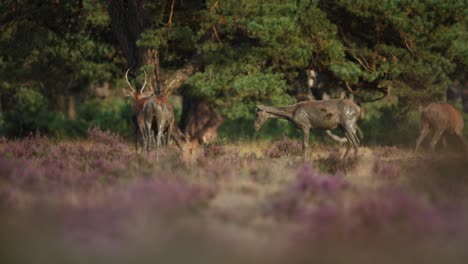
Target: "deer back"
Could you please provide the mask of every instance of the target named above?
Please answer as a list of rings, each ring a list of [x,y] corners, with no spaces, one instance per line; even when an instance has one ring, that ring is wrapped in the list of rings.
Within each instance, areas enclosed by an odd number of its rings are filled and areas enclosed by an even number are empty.
[[[422,116],[423,121],[429,122],[430,126],[434,128],[439,129],[447,130],[451,132],[458,132],[462,131],[464,126],[464,122],[461,113],[456,108],[451,105],[447,103],[433,103],[425,107],[423,111]]]

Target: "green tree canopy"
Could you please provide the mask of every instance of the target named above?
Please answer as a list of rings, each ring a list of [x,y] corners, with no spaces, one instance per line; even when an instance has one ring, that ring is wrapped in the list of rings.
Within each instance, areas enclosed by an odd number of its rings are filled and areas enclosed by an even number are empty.
[[[200,0],[192,1],[170,0],[152,1],[116,0],[126,16],[132,16],[135,9],[143,16],[136,18],[136,22],[143,30],[130,38],[139,49],[150,48],[157,51],[164,78],[168,78],[195,57],[201,65],[182,87],[184,96],[203,99],[228,118],[250,117],[255,103],[286,104],[294,102],[293,97],[306,86],[304,70],[313,68],[333,79],[347,84],[348,91],[365,101],[381,98],[388,93],[398,98],[402,107],[414,106],[441,98],[447,86],[466,75],[468,62],[467,6],[465,0],[327,0]],[[122,72],[131,64],[112,30],[108,1],[60,1],[19,0],[2,2],[0,8],[0,90],[3,124],[14,121],[19,111],[9,98],[16,98],[22,102],[35,102],[32,107],[44,107],[54,110],[55,97],[81,90],[89,84],[107,82],[114,83],[122,78]],[[150,73],[152,65],[145,65]],[[129,5],[137,5],[134,10]]]

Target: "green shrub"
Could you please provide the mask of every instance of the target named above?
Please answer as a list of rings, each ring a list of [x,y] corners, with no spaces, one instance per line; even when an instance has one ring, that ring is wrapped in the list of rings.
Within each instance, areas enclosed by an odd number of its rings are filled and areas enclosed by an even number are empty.
[[[11,136],[23,136],[32,131],[37,130],[37,115],[41,112],[46,111],[48,103],[46,98],[38,91],[29,87],[18,87],[11,96],[11,103],[10,101],[7,110],[4,114],[3,129],[4,133]]]
[[[8,136],[13,137],[24,136],[32,132],[39,131],[42,133],[54,138],[68,138],[85,137],[87,129],[93,127],[99,128],[103,130],[109,130],[124,136],[131,136],[131,127],[130,123],[131,109],[129,103],[119,98],[104,100],[88,100],[77,106],[77,115],[75,119],[71,119],[61,112],[54,112],[47,109],[47,100],[38,92],[32,89],[23,87],[17,90],[12,97],[14,101],[8,111],[3,114],[0,113],[0,136]]]
[[[78,118],[87,124],[87,127],[97,127],[103,130],[109,130],[115,133],[117,133],[123,136],[127,136],[131,135],[131,126],[130,122],[131,114],[131,109],[130,105],[120,98],[102,101],[94,100],[88,100],[78,107]]]
[[[419,132],[419,123],[420,111],[410,111],[402,107],[395,103],[393,104],[378,103],[366,108],[366,115],[363,120],[357,121],[362,130],[364,135],[363,143],[369,145],[402,145],[411,146],[414,144]]]
[[[219,130],[219,136],[222,138],[226,138],[230,140],[238,140],[243,139],[247,140],[262,139],[272,140],[273,139],[279,139],[283,137],[283,135],[289,138],[297,138],[302,136],[301,131],[294,127],[294,126],[291,122],[284,120],[271,120],[265,123],[265,124],[260,130],[256,132],[254,128],[254,119],[246,118],[240,118],[238,119],[226,119],[221,126]],[[311,134],[311,141],[315,141],[315,135]]]

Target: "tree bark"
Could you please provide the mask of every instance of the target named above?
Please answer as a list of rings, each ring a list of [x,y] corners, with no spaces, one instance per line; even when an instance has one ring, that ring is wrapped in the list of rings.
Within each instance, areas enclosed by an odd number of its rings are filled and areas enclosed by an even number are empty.
[[[111,27],[127,60],[130,68],[138,68],[144,65],[145,49],[137,47],[136,42],[139,38],[145,27],[144,16],[140,5],[140,1],[134,0],[111,0],[109,4],[108,10],[111,20]]]
[[[75,96],[74,95],[70,95],[68,96],[67,105],[67,116],[68,118],[73,120],[75,119],[77,114],[76,115],[76,111]]]
[[[183,111],[179,125],[185,133],[189,134],[192,141],[198,142],[200,144],[205,144],[211,142],[217,138],[217,131],[224,120],[222,116],[213,109],[206,101],[195,98],[191,98],[186,94],[183,98]]]
[[[159,59],[157,50],[144,47],[139,47],[135,44],[147,26],[141,0],[111,0],[109,4],[108,10],[111,20],[111,26],[130,68],[135,70],[145,65],[154,65],[154,72],[148,74],[148,86],[154,91],[159,92],[159,88],[164,96],[168,97],[179,89],[182,85],[191,76],[201,68],[201,61],[200,57],[196,55],[181,68],[177,70],[168,78],[164,81],[161,80],[161,75],[159,67]],[[199,99],[194,99],[185,95],[184,98],[183,117],[181,122],[183,130],[191,136],[195,140],[204,143],[216,137],[218,128],[222,122],[222,117],[217,113],[205,102]],[[160,82],[164,84],[160,87]]]
[[[168,96],[174,93],[182,84],[186,82],[188,78],[198,71],[199,71],[201,66],[201,62],[200,58],[196,55],[181,68],[174,72],[171,77],[164,82],[164,95]]]

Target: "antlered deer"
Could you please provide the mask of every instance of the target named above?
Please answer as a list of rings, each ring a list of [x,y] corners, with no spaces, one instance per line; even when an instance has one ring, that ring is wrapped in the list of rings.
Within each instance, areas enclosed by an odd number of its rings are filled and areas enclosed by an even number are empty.
[[[171,138],[175,141],[176,145],[183,151],[183,144],[187,142],[186,138],[175,123],[174,112],[172,107],[166,98],[163,96],[153,94],[149,99],[143,109],[144,128],[145,148],[148,152],[154,138],[151,136],[154,129],[156,136],[156,155],[158,158],[158,149],[162,142],[162,137],[164,133],[167,133],[165,142],[168,144]]]
[[[145,93],[144,92],[145,87],[147,82],[146,77],[146,72],[144,71],[145,76],[145,80],[143,85],[141,89],[139,90],[133,87],[128,79],[128,73],[130,70],[129,68],[126,72],[125,77],[127,83],[131,90],[132,91],[127,91],[126,89],[122,88],[123,91],[126,96],[133,98],[133,102],[131,112],[131,121],[134,126],[135,142],[135,148],[138,153],[138,145],[139,141],[142,146],[144,146],[144,120],[141,114],[145,105],[149,98],[151,92]]]
[[[421,131],[416,143],[415,152],[417,152],[423,140],[433,128],[434,134],[430,143],[431,150],[434,151],[437,144],[443,135],[455,135],[462,145],[465,151],[467,150],[465,141],[463,135],[464,122],[461,113],[451,105],[447,103],[432,103],[423,109],[421,116]]]
[[[347,160],[350,149],[354,146],[354,155],[357,156],[358,150],[359,140],[356,134],[356,123],[360,116],[360,107],[356,105],[353,101],[346,99],[329,99],[331,100],[311,101],[305,101],[297,103],[293,105],[282,107],[277,107],[257,105],[257,110],[255,124],[255,129],[258,131],[267,120],[273,118],[283,118],[289,120],[295,124],[295,126],[303,131],[303,138],[302,149],[303,157],[305,160],[308,145],[310,129],[323,129],[328,130],[338,128],[343,129],[348,142],[346,150],[342,158]]]

